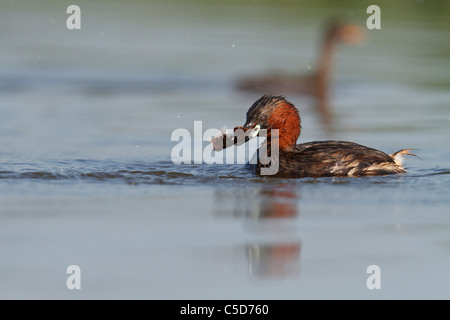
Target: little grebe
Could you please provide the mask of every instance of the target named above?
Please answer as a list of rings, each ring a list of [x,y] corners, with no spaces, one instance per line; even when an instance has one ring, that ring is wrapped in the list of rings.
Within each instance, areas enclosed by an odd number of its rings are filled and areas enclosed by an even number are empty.
[[[331,125],[332,113],[330,109],[329,96],[333,57],[336,45],[339,42],[353,44],[361,42],[363,36],[363,32],[361,28],[355,25],[346,23],[335,19],[328,22],[322,41],[316,69],[310,74],[305,76],[300,75],[273,74],[265,76],[249,76],[239,79],[236,86],[238,90],[277,94],[296,94],[309,95],[316,98],[316,109],[320,114],[322,122],[327,126]]]
[[[301,132],[301,121],[298,110],[282,96],[269,96],[265,95],[254,103],[247,112],[246,123],[241,127],[236,127],[234,131],[241,129],[247,134],[244,142],[259,135],[260,129],[267,129],[267,138],[257,153],[256,172],[260,174],[262,169],[272,166],[261,160],[260,150],[264,144],[271,161],[278,161],[274,175],[288,177],[320,177],[329,176],[344,177],[369,176],[406,173],[401,163],[404,155],[413,155],[409,151],[413,149],[404,149],[389,155],[381,151],[363,146],[352,142],[342,141],[317,141],[300,144],[295,144]],[[211,140],[214,150],[219,150],[239,143],[235,135],[230,141],[230,135],[221,134]],[[279,150],[278,154],[270,154],[275,145]],[[278,135],[271,135],[271,129],[278,129]]]

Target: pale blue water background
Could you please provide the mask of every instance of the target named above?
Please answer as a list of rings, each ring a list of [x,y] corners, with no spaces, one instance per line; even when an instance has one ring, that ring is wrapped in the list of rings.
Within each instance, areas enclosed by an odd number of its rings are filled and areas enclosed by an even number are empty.
[[[294,95],[287,97],[300,109],[304,128],[299,142],[326,139],[350,140],[391,153],[401,148],[415,148],[419,158],[406,158],[407,175],[366,178],[280,179],[256,177],[242,166],[174,165],[170,159],[172,130],[182,127],[193,131],[193,120],[203,120],[203,129],[244,124],[246,109],[261,95],[234,90],[235,80],[243,75],[270,71],[305,72],[314,65],[322,23],[335,12],[365,26],[367,2],[287,2],[131,1],[76,1],[82,12],[82,30],[70,31],[65,26],[67,1],[3,1],[0,10],[0,298],[115,299],[335,299],[450,298],[450,57],[448,1],[382,3],[382,30],[366,32],[366,42],[357,46],[339,46],[336,56],[333,89],[335,128],[330,134],[323,130],[310,98]],[[82,290],[67,290],[65,269],[72,264],[80,265]],[[381,267],[381,290],[366,289],[366,267],[375,264]]]

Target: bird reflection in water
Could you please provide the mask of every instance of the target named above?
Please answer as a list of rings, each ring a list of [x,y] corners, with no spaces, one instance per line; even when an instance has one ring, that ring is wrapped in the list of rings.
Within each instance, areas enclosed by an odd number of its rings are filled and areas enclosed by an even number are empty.
[[[223,217],[231,213],[233,217],[244,219],[244,226],[250,233],[264,236],[264,240],[256,242],[249,242],[244,245],[244,252],[248,267],[249,276],[263,278],[281,278],[295,276],[299,274],[299,264],[301,248],[301,243],[296,234],[295,224],[290,220],[298,218],[298,195],[294,185],[282,184],[284,185],[272,185],[262,188],[221,190],[216,193],[217,206],[216,215]],[[229,199],[234,199],[231,204]]]

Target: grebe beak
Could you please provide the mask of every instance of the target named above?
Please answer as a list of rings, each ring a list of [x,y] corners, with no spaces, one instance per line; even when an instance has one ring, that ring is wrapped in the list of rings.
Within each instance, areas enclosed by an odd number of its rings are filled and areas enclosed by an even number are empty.
[[[243,125],[245,126],[239,126],[234,128],[235,135],[238,130],[241,130],[240,134],[245,133],[246,139],[247,142],[250,139],[254,138],[258,135],[261,128],[261,127],[259,124],[255,123],[251,123],[249,124],[247,123]]]
[[[242,127],[236,127],[234,128],[234,132],[235,138],[234,145],[238,146],[243,144],[259,135],[260,127],[261,126],[255,124],[251,127],[244,126]]]

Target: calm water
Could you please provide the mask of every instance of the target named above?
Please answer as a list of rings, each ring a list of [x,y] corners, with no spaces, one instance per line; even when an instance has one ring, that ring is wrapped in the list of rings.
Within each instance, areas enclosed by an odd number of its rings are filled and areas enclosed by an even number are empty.
[[[160,1],[96,2],[78,1],[82,11],[82,30],[70,31],[65,26],[67,1],[49,1],[31,4],[25,1],[3,1],[0,10],[0,298],[56,298],[221,299],[450,298],[450,138],[450,55],[448,2],[429,2],[382,3],[382,30],[366,32],[366,42],[356,46],[340,45],[336,53],[332,99],[335,115],[334,130],[326,131],[321,125],[310,98],[294,95],[288,97],[301,111],[303,123],[302,142],[325,139],[349,140],[390,152],[412,147],[420,158],[406,158],[407,175],[363,178],[281,179],[255,176],[241,165],[174,165],[170,160],[172,130],[182,127],[193,132],[194,120],[203,120],[203,129],[244,124],[246,110],[261,95],[234,90],[235,80],[244,75],[275,71],[304,74],[315,62],[321,27],[326,17],[337,13],[365,27],[366,8],[355,0],[340,7],[330,1],[313,3],[227,2],[174,1],[170,4]],[[66,289],[66,267],[73,264],[81,267],[81,290]],[[381,290],[368,290],[366,268],[377,264],[381,270]]]

